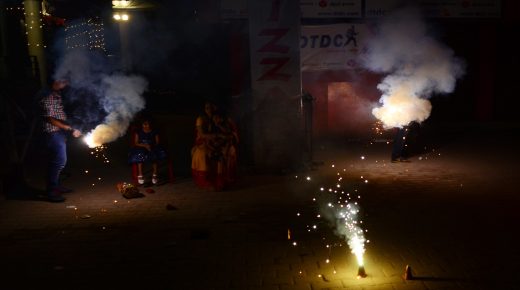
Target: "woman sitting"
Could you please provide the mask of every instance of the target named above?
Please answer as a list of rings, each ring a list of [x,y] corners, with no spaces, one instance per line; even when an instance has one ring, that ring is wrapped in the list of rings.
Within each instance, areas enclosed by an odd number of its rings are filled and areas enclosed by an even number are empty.
[[[195,184],[201,188],[212,190],[221,190],[235,181],[237,160],[236,155],[236,145],[238,142],[238,137],[236,128],[231,120],[223,114],[217,112],[217,107],[208,101],[205,105],[204,114],[198,117],[196,121],[195,141],[192,150],[192,174]]]
[[[232,184],[236,180],[237,166],[237,148],[239,140],[237,127],[231,119],[223,111],[219,111],[214,114],[213,119],[216,130],[216,138],[219,144],[216,148],[216,150],[221,157],[216,160],[218,164],[217,165],[220,173],[217,177],[224,187]]]

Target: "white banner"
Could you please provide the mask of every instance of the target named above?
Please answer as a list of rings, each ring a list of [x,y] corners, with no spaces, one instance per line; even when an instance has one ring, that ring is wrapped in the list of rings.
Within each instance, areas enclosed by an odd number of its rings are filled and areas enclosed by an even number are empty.
[[[342,70],[358,68],[358,58],[360,54],[365,48],[365,41],[368,37],[370,32],[366,24],[334,24],[332,25],[308,26],[302,26],[302,30],[300,39],[301,65],[302,71]]]
[[[415,5],[423,12],[426,17],[439,18],[500,18],[501,10],[500,0],[474,0],[470,1],[452,0],[420,0],[415,2]],[[392,10],[403,7],[403,0],[365,0],[365,17],[380,17],[388,15]]]
[[[363,12],[362,0],[300,0],[301,18],[358,18],[365,17],[369,18],[385,16],[393,10],[402,7],[407,2],[402,0],[364,0],[365,4],[364,13]],[[501,16],[501,1],[497,0],[474,0],[470,1],[452,0],[418,0],[413,3],[421,8],[427,17],[450,18],[497,18]],[[246,19],[248,16],[247,0],[221,0],[221,19]]]
[[[248,16],[247,5],[247,1],[245,0],[221,0],[220,7],[220,14],[222,19],[246,19]]]
[[[299,2],[302,18],[358,18],[362,17],[362,7],[361,0],[300,0]],[[222,19],[244,19],[248,17],[248,13],[247,0],[221,0],[220,14]]]
[[[253,129],[255,162],[269,167],[278,165],[287,166],[297,158],[298,146],[299,117],[301,86],[299,48],[300,16],[297,12],[299,0],[251,0],[248,4],[251,11],[256,11],[249,14],[250,40],[251,74],[254,123]]]
[[[300,0],[301,16],[303,18],[358,18],[362,17],[362,5],[361,0]]]

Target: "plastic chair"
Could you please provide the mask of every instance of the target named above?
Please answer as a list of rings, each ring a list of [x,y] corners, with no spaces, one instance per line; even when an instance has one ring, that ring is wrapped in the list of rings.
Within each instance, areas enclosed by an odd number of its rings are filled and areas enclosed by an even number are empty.
[[[167,165],[168,169],[168,182],[170,183],[174,183],[175,178],[174,178],[172,162],[170,158],[168,157],[167,161],[166,159],[165,161]],[[134,185],[138,185],[137,176],[138,178],[138,165],[134,163],[132,165],[131,163],[132,170],[131,168],[132,172],[131,175],[132,181]]]

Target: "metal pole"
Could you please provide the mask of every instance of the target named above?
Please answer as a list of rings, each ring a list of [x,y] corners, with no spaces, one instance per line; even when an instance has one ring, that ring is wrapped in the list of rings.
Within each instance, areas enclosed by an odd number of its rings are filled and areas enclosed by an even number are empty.
[[[25,0],[24,3],[25,24],[26,28],[29,54],[35,70],[37,71],[41,86],[45,86],[47,77],[45,53],[43,39],[43,34],[41,14],[41,1],[35,0]]]
[[[6,62],[7,48],[7,41],[5,13],[5,4],[4,6],[2,2],[0,2],[0,80],[2,79],[6,79],[7,77],[7,66]]]
[[[316,99],[309,93],[305,93],[302,95],[302,99],[304,106],[304,126],[305,150],[307,154],[307,162],[312,163],[313,159],[313,134],[312,130],[313,116],[313,101]]]

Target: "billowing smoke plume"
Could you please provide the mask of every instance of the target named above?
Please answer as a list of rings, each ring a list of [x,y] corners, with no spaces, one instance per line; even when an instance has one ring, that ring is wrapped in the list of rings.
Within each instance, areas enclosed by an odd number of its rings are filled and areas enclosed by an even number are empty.
[[[125,134],[129,124],[135,114],[145,107],[145,101],[142,95],[147,87],[147,81],[143,78],[139,76],[128,76],[113,70],[107,62],[107,60],[104,56],[96,54],[90,51],[77,49],[71,51],[64,56],[61,62],[56,69],[55,78],[67,78],[70,82],[70,86],[73,90],[82,91],[82,98],[95,98],[99,106],[96,111],[91,114],[99,114],[99,110],[103,111],[104,119],[87,134],[85,140],[89,147],[96,147],[113,141]]]
[[[388,74],[377,87],[383,93],[379,101],[382,105],[372,110],[373,115],[382,122],[385,128],[400,127],[407,126],[411,121],[422,122],[429,117],[432,107],[428,99],[435,93],[445,94],[454,91],[456,80],[464,73],[464,66],[461,60],[455,57],[453,51],[429,36],[425,23],[421,20],[419,11],[413,8],[405,8],[383,19],[372,38],[367,43],[367,53],[363,56],[362,65],[371,71]]]
[[[138,76],[110,75],[112,76],[106,76],[102,79],[102,83],[105,89],[105,94],[102,100],[103,108],[108,114],[102,124],[99,125],[86,136],[86,140],[89,147],[95,147],[112,141],[125,134],[129,124],[132,119],[137,112],[144,108],[145,102],[142,95],[147,85],[146,80]]]

